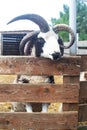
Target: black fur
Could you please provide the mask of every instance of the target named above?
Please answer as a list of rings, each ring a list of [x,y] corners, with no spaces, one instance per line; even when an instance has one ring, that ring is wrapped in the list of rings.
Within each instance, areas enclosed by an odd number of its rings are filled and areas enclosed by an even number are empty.
[[[58,41],[58,43],[59,45],[63,45],[63,41],[59,36]],[[61,56],[63,56],[64,52],[64,48],[63,48],[60,46]]]
[[[36,53],[36,57],[40,57],[40,56],[43,51],[42,49],[44,45],[45,41],[43,38],[38,38],[36,41],[35,45]]]

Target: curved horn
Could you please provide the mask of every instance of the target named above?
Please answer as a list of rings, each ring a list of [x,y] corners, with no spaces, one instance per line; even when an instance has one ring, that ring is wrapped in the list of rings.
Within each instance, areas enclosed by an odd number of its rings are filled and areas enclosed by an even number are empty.
[[[33,42],[30,40],[25,44],[24,49],[24,55],[30,55],[31,53],[31,49],[33,45]]]
[[[31,40],[35,39],[39,33],[39,31],[35,31],[30,33],[29,33],[23,37],[20,43],[19,49],[20,53],[20,55],[24,55],[24,48],[27,42],[29,42]]]
[[[49,26],[45,19],[39,15],[35,14],[23,14],[25,15],[21,15],[12,19],[12,20],[7,23],[8,24],[9,24],[18,20],[26,20],[24,19],[30,20],[37,24],[39,27],[41,32],[45,32],[44,33],[49,31]]]
[[[57,33],[60,31],[66,31],[70,33],[71,34],[71,38],[70,42],[68,46],[61,46],[61,47],[66,49],[71,47],[73,44],[75,40],[75,36],[73,31],[68,25],[64,24],[57,24],[59,25],[55,25],[53,28],[54,32]]]

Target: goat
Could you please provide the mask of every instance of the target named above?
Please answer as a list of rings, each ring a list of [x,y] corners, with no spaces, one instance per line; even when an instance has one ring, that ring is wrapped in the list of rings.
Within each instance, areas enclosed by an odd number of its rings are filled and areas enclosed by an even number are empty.
[[[36,57],[41,57],[48,58],[52,60],[58,60],[62,57],[64,53],[64,49],[70,48],[73,44],[75,40],[75,36],[73,31],[68,25],[62,24],[56,25],[51,28],[48,24],[46,20],[42,17],[40,15],[34,14],[23,14],[25,15],[18,16],[14,18],[10,21],[7,23],[9,24],[15,21],[20,20],[30,20],[35,23],[39,26],[40,30],[31,32],[31,33],[26,34],[23,38],[20,43],[19,49],[20,53],[20,55],[28,55]],[[68,46],[64,46],[63,41],[59,36],[57,33],[60,31],[66,31],[71,34],[71,37],[70,42]],[[23,78],[21,81],[22,82],[20,83],[25,82],[23,83],[31,81],[29,79],[31,78],[24,78],[25,76],[21,75],[22,76],[18,76],[16,80],[16,82],[17,84],[19,80],[20,82],[20,78],[24,77]],[[53,79],[52,75],[51,77],[44,76],[44,80],[45,82],[49,82],[53,83]],[[22,105],[27,107],[24,108],[28,111],[26,112],[30,112],[32,111],[32,107],[31,107],[30,103],[28,103],[26,104]],[[42,104],[43,107],[41,108],[43,109],[45,108],[44,112],[48,110],[47,109],[47,104]],[[13,106],[15,108],[17,107],[17,102],[15,107],[14,103]],[[35,78],[35,76],[32,76],[32,78]],[[43,78],[42,75],[41,77]],[[45,105],[46,107],[44,107]]]

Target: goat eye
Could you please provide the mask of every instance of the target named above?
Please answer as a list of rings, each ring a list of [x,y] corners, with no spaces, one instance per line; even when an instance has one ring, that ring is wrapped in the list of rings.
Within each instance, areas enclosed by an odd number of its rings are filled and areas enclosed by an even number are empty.
[[[45,40],[44,39],[40,37],[39,39],[38,37],[38,42],[43,43],[45,43]]]

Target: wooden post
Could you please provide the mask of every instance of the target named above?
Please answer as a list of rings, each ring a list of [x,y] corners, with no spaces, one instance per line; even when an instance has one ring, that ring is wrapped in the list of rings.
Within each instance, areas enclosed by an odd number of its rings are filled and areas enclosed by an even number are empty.
[[[69,13],[69,22],[70,26],[73,30],[76,36],[76,0],[70,0],[70,4]],[[76,55],[77,53],[77,39],[74,43],[74,44],[70,49],[70,55]]]

